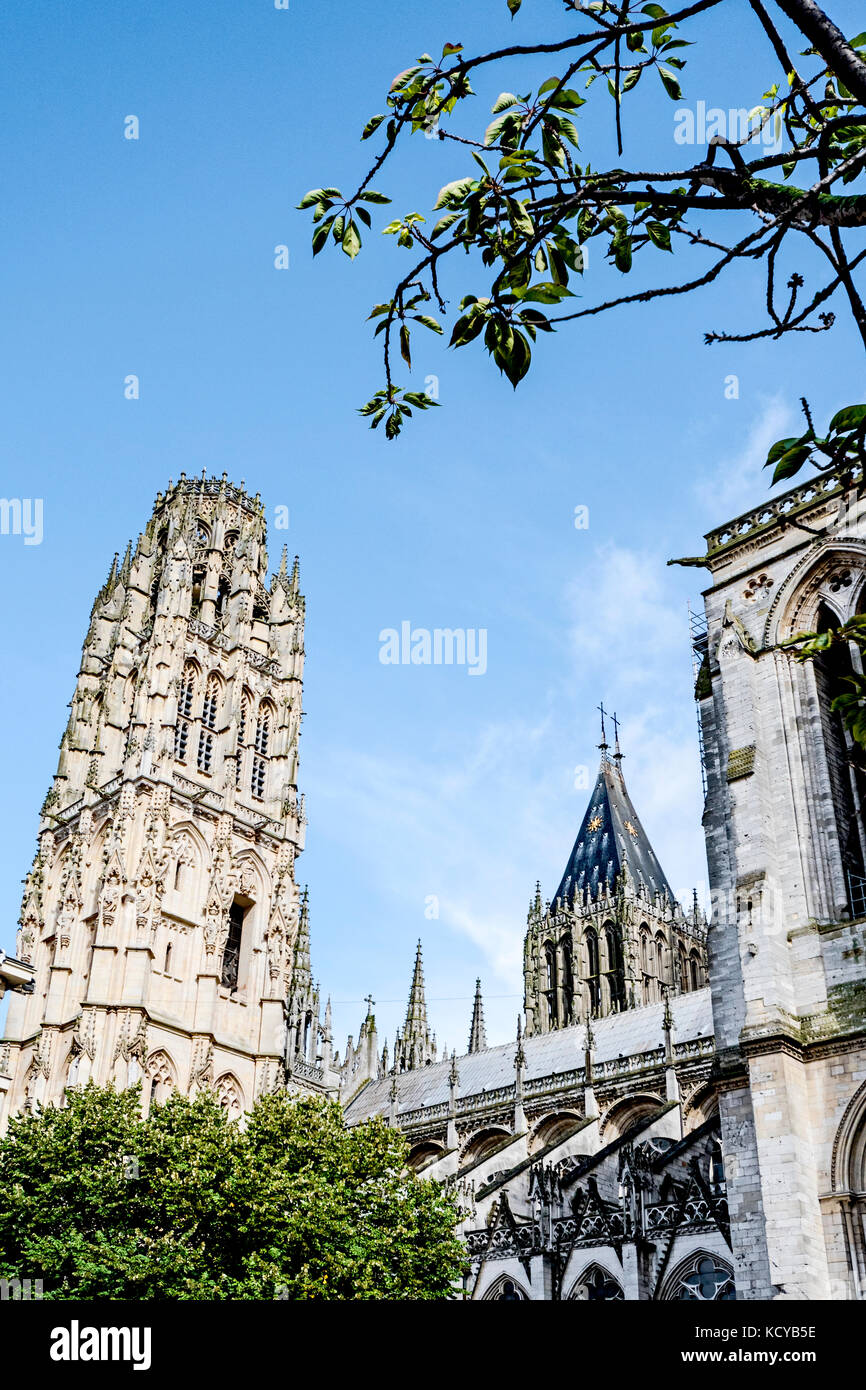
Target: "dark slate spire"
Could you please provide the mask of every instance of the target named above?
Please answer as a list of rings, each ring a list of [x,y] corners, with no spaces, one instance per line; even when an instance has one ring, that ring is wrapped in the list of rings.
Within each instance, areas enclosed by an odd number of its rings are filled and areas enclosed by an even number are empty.
[[[485,1050],[487,1046],[480,978],[476,982],[476,988],[468,1049],[468,1053],[472,1054]]]
[[[592,796],[555,897],[561,901],[571,901],[575,896],[595,898],[604,884],[612,891],[626,864],[630,878],[652,894],[659,892],[674,900],[673,893],[631,802],[624,782],[618,736],[613,760],[608,757],[603,725],[601,763]]]

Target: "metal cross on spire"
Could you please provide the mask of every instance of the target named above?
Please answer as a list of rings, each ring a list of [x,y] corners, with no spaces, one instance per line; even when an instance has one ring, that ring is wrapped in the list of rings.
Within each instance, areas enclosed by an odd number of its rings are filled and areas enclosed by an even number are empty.
[[[621,760],[623,755],[620,749],[619,738],[619,726],[620,722],[617,717],[615,711],[611,719],[614,725],[615,737],[615,750],[614,757],[621,772]]]
[[[606,739],[605,722],[605,716],[610,714],[604,710],[603,702],[597,707],[600,712],[601,718],[601,743],[598,745],[604,752],[608,746]]]
[[[607,751],[609,747],[606,734],[605,719],[610,719],[614,727],[615,751],[614,757],[620,759],[622,755],[619,748],[619,728],[620,722],[615,712],[613,714],[605,710],[602,702],[598,707],[601,718],[601,741],[598,746],[601,750],[603,759],[607,762]]]

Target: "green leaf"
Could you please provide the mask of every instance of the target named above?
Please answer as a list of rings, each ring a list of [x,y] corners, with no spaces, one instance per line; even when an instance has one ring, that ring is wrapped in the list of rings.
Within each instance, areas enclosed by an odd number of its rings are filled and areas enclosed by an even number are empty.
[[[484,146],[489,146],[499,141],[501,135],[505,133],[509,144],[513,143],[518,127],[516,116],[511,112],[497,117],[487,127],[484,137]]]
[[[459,318],[454,324],[449,344],[452,347],[459,347],[467,344],[476,338],[484,328],[485,320],[483,313],[470,313]]]
[[[522,333],[515,331],[508,353],[503,356],[500,365],[514,389],[525,376],[531,364],[531,349],[529,343]]]
[[[647,222],[647,230],[654,245],[661,249],[672,252],[670,229],[664,224],[656,220]]]
[[[770,449],[764,467],[769,466],[775,463],[780,459],[794,447],[803,443],[803,436],[798,437],[790,437],[776,442]]]
[[[354,222],[350,221],[342,237],[342,249],[351,261],[356,257],[361,248],[361,239]]]
[[[498,114],[513,106],[518,105],[518,99],[515,95],[505,92],[500,94],[496,101],[491,108],[491,114]]]
[[[435,238],[442,232],[446,230],[463,215],[459,209],[444,214],[435,224],[431,232],[431,238]]]
[[[475,182],[470,176],[447,183],[440,191],[434,204],[434,211],[443,208],[453,208],[461,203],[470,190],[475,187]]]
[[[558,92],[555,98],[551,103],[552,109],[561,110],[576,110],[587,102],[582,96],[573,89],[565,88]]]
[[[773,474],[772,484],[795,475],[808,460],[811,454],[811,449],[809,445],[798,445],[783,455],[777,464]]]
[[[389,197],[379,192],[372,190],[366,190],[359,195],[360,200],[373,204],[381,205],[388,204],[392,201]]]
[[[674,73],[668,68],[660,66],[658,70],[661,81],[671,99],[678,101],[682,99],[682,92],[678,81]]]
[[[389,89],[392,92],[400,91],[408,85],[412,78],[418,73],[419,69],[417,64],[399,73],[393,80]]]
[[[325,195],[325,190],[321,189],[315,189],[306,193],[297,206],[297,210],[303,210],[312,206],[323,200]]]
[[[613,253],[615,266],[623,273],[628,273],[632,265],[632,238],[623,228],[618,228],[611,241],[611,249]]]
[[[564,285],[551,282],[547,282],[533,285],[531,289],[521,297],[524,303],[558,304],[563,299],[567,297],[573,297],[572,292]]]
[[[510,221],[514,229],[518,234],[530,237],[534,236],[535,228],[532,219],[527,210],[525,205],[514,199],[508,199],[506,204]]]
[[[845,407],[836,413],[830,422],[829,431],[833,433],[840,433],[854,428],[866,420],[866,405],[861,405]]]
[[[313,235],[312,241],[313,256],[317,256],[327,241],[328,235],[335,220],[335,216],[333,216],[319,225]]]
[[[523,0],[507,0],[508,8],[513,18],[520,8]]]
[[[385,114],[379,114],[372,117],[367,123],[364,128],[361,136],[361,140],[366,140],[374,133],[385,119]]]

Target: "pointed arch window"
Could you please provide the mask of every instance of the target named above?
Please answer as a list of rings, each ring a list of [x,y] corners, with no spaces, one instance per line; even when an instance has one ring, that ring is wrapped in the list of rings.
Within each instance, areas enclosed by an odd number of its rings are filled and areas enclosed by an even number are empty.
[[[661,998],[661,991],[662,987],[667,981],[667,977],[665,966],[666,943],[663,934],[657,933],[655,940],[655,972],[658,983],[658,997]]]
[[[605,926],[605,939],[607,959],[607,974],[611,1012],[618,1012],[625,1008],[625,988],[623,954],[621,933],[612,922]]]
[[[863,764],[862,752],[853,741],[840,715],[832,706],[837,696],[850,691],[848,680],[855,672],[849,649],[841,643],[834,643],[829,649],[819,654],[814,661],[815,677],[820,709],[821,726],[840,854],[853,916],[860,915],[854,902],[856,887],[861,898],[866,876],[866,838],[863,807],[866,802],[866,769]],[[826,602],[818,610],[816,628],[819,633],[838,627],[841,620]]]
[[[176,761],[185,762],[187,750],[189,734],[189,723],[185,720],[179,719],[175,728],[174,749],[174,757]]]
[[[199,735],[199,739],[197,759],[197,770],[201,773],[210,774],[212,767],[213,745],[213,734],[203,728]]]
[[[264,799],[266,786],[268,755],[271,735],[272,713],[270,705],[264,701],[260,704],[256,726],[251,773],[251,794],[257,799]]]
[[[221,683],[219,677],[215,674],[211,674],[208,679],[202,714],[202,722],[205,727],[212,730],[216,728],[216,720],[221,690]]]
[[[185,762],[189,743],[190,730],[197,683],[197,672],[193,663],[187,663],[183,672],[178,701],[178,711],[175,729],[174,748],[175,761]]]
[[[641,995],[642,1003],[647,1004],[652,1001],[653,991],[651,950],[649,929],[646,923],[642,923],[640,929],[640,937]]]
[[[197,766],[199,772],[209,774],[212,768],[214,741],[214,733],[221,692],[220,677],[213,673],[208,678],[201,716],[202,726],[199,736]]]
[[[620,1284],[604,1270],[596,1265],[592,1265],[584,1274],[575,1285],[569,1296],[569,1301],[624,1301],[624,1293]]]
[[[197,671],[194,665],[188,663],[184,669],[178,708],[179,712],[183,717],[188,718],[192,717],[193,704],[195,695]]]
[[[718,1258],[702,1252],[692,1259],[679,1273],[672,1296],[673,1300],[692,1301],[729,1301],[735,1299],[733,1273],[730,1267]]]
[[[242,746],[246,741],[252,706],[252,696],[248,689],[244,688],[242,695],[239,725],[239,742]]]
[[[229,926],[223,953],[221,968],[221,985],[234,993],[238,987],[239,970],[244,921],[246,910],[236,899],[229,910]]]
[[[600,957],[598,937],[594,928],[590,928],[585,932],[584,939],[586,958],[586,982],[589,994],[590,1012],[592,1017],[598,1017],[601,1006],[601,982]]]
[[[193,566],[192,588],[191,616],[196,619],[200,614],[204,595],[206,580],[206,568],[202,565]]]
[[[558,1027],[557,974],[556,952],[552,941],[547,941],[544,947],[545,981],[545,995],[547,1003],[548,1018],[549,1026],[553,1028]]]
[[[693,991],[701,988],[702,978],[702,974],[700,962],[697,951],[692,951],[689,958],[689,988]]]
[[[230,596],[230,585],[227,579],[223,577],[219,580],[216,609],[217,615],[222,616],[226,613]]]
[[[573,1020],[573,1004],[574,982],[572,942],[570,936],[563,936],[560,941],[561,975],[563,998],[563,1023],[567,1026]]]
[[[253,702],[253,696],[245,686],[242,691],[238,728],[238,736],[236,756],[236,768],[235,775],[236,787],[241,788],[244,770],[245,748],[251,725]]]

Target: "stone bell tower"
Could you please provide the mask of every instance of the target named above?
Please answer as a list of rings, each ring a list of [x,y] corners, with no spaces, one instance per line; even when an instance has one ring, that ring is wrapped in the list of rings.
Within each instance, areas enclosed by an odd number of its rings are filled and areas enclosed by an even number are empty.
[[[216,1091],[229,1114],[239,1114],[263,1092],[284,1085],[292,1046],[286,1042],[301,910],[294,863],[304,844],[304,810],[296,788],[302,692],[304,609],[296,564],[289,574],[285,555],[269,583],[263,504],[226,480],[183,477],[158,498],[145,531],[112,568],[94,603],[55,778],[42,807],[38,852],[26,881],[17,952],[35,968],[35,991],[13,998],[0,1054],[0,1075],[7,1075],[6,1113],[61,1099],[65,1087],[88,1080],[125,1086],[142,1079],[144,1107],[176,1088],[189,1095],[203,1085]],[[328,1072],[316,1062],[316,1019],[300,1086],[328,1086]]]
[[[602,711],[601,767],[565,870],[552,902],[542,903],[540,883],[530,904],[524,947],[526,1033],[531,1036],[659,1002],[672,995],[696,991],[707,983],[706,920],[695,898],[688,915],[677,901],[626,790],[618,735],[610,757]]]

